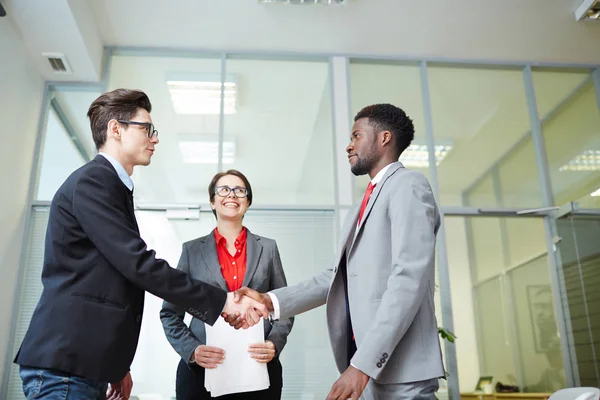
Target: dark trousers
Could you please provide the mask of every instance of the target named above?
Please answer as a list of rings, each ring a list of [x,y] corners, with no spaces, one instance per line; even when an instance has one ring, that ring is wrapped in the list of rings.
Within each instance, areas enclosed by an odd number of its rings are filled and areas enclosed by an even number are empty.
[[[213,399],[210,394],[205,388],[205,369],[195,364],[191,365],[181,360],[178,366],[176,380],[176,400],[198,400]],[[219,400],[280,400],[283,386],[282,369],[280,361],[276,358],[267,364],[268,371],[270,382],[270,387],[266,390],[243,393],[230,394],[218,397]]]

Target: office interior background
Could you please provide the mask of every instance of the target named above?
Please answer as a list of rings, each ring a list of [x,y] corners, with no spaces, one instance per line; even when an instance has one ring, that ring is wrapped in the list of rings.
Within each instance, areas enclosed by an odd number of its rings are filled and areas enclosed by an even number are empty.
[[[447,379],[442,381],[438,397],[459,399],[459,392],[472,392],[480,376],[493,376],[494,382],[516,385],[524,392],[552,392],[565,386],[600,386],[600,74],[600,21],[577,20],[575,13],[582,0],[508,0],[500,2],[469,0],[417,2],[405,0],[348,0],[338,4],[270,4],[256,0],[158,2],[137,0],[0,0],[8,15],[0,19],[0,133],[0,180],[3,187],[0,240],[0,354],[1,398],[23,399],[17,369],[12,362],[41,291],[40,276],[49,202],[64,178],[96,155],[86,115],[89,104],[101,93],[120,87],[143,89],[150,97],[160,141],[150,166],[134,170],[136,212],[143,238],[160,256],[176,266],[183,242],[209,233],[216,223],[208,205],[207,185],[216,172],[234,167],[249,176],[255,199],[245,221],[249,230],[277,240],[289,285],[327,268],[333,257],[340,225],[349,209],[360,201],[369,178],[351,175],[345,153],[354,114],[368,104],[388,102],[403,108],[414,121],[417,138],[400,159],[406,167],[419,170],[429,178],[445,219],[437,239],[437,324],[458,336],[454,343],[442,339]],[[338,376],[329,345],[324,308],[298,317],[281,357],[284,369],[284,399],[323,399]],[[132,368],[135,395],[144,399],[170,399],[174,394],[177,355],[166,341],[158,315],[162,301],[148,293],[140,342]]]

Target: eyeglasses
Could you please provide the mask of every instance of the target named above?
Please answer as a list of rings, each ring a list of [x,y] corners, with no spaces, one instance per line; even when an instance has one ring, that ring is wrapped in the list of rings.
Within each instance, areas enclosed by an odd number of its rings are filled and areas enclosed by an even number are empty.
[[[226,197],[233,191],[235,197],[239,198],[243,198],[247,196],[248,195],[248,191],[246,188],[242,187],[236,187],[232,188],[227,186],[219,186],[215,188],[215,194],[219,195],[221,197]]]
[[[144,127],[147,131],[147,136],[151,139],[154,137],[158,137],[158,131],[157,131],[152,123],[141,122],[133,121],[117,120],[117,122],[124,124],[129,124],[136,125]]]

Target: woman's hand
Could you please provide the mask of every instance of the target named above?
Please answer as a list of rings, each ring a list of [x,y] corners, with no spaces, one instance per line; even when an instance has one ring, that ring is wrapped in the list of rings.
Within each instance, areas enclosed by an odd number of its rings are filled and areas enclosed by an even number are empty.
[[[225,353],[222,349],[215,347],[203,345],[199,345],[194,352],[194,357],[197,364],[204,368],[209,369],[213,369],[223,362],[225,357]]]
[[[250,345],[248,350],[252,358],[256,360],[260,363],[268,363],[274,358],[275,354],[275,345],[270,341],[268,340],[263,343],[258,343]]]

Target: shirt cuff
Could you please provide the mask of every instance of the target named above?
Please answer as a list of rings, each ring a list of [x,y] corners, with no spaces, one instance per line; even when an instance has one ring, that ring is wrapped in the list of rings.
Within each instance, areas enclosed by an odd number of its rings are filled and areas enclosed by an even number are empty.
[[[279,320],[280,318],[280,308],[279,303],[277,298],[273,293],[269,292],[266,294],[268,294],[270,298],[273,305],[274,310],[272,314],[272,318],[275,320]]]

